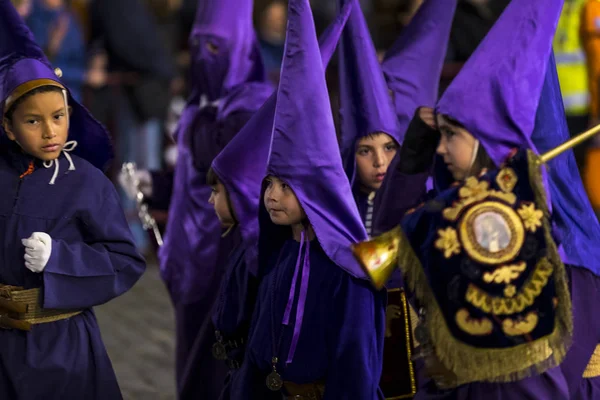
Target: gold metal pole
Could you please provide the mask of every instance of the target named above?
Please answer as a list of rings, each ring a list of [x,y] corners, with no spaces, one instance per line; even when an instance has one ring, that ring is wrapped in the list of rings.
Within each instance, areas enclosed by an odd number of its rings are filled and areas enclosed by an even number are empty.
[[[594,136],[600,132],[600,125],[598,125],[593,128],[576,136],[553,149],[541,155],[539,158],[541,164],[544,164],[564,152],[578,145]]]

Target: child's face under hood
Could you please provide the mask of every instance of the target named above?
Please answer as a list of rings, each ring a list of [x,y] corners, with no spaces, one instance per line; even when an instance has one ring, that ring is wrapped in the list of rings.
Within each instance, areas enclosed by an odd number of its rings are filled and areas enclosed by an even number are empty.
[[[26,153],[43,161],[50,161],[58,158],[67,140],[69,127],[69,111],[62,91],[58,90],[39,93],[28,96],[19,103],[10,117],[4,117],[4,127],[9,139],[17,142]]]
[[[466,129],[454,123],[438,113],[437,120],[441,136],[440,142],[437,149],[437,154],[441,156],[448,169],[455,180],[460,181],[466,179],[473,171],[471,171],[477,153],[478,143],[474,136],[469,133]]]
[[[301,224],[305,216],[304,212],[296,196],[291,188],[284,182],[273,176],[268,176],[265,180],[264,203],[266,209],[273,223],[277,225],[296,225]]]
[[[378,132],[374,134],[363,137],[357,142],[356,149],[356,169],[358,178],[361,185],[366,191],[376,191],[381,187],[388,168],[397,151],[398,146],[395,140],[387,134]]]

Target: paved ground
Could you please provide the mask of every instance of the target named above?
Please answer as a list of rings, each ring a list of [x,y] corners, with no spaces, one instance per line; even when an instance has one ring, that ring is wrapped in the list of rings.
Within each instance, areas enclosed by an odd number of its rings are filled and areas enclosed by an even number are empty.
[[[121,297],[95,309],[101,327],[102,335],[115,369],[125,400],[175,400],[174,367],[174,318],[170,300],[158,273],[158,266],[149,264],[147,271],[134,288]]]

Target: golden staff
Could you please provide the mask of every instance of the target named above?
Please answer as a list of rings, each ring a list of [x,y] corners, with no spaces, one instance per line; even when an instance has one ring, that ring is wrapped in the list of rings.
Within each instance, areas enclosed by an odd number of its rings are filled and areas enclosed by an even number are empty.
[[[553,149],[539,156],[539,160],[540,164],[544,164],[566,151],[582,143],[591,138],[600,132],[600,125],[598,125],[580,134],[565,142]]]

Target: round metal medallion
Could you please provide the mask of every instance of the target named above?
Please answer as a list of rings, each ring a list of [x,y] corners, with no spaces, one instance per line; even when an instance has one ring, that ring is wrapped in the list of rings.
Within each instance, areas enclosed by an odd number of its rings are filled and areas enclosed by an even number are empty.
[[[218,360],[226,360],[227,358],[227,354],[225,346],[221,342],[217,342],[213,344],[212,349],[212,353],[214,358]]]
[[[459,237],[466,252],[475,262],[492,265],[496,265],[511,261],[517,256],[523,245],[525,237],[525,232],[523,224],[516,212],[509,206],[496,202],[485,202],[470,208],[464,215],[459,224]]]
[[[281,377],[277,372],[273,371],[267,376],[266,381],[266,386],[272,391],[279,391],[283,386],[283,381]]]

